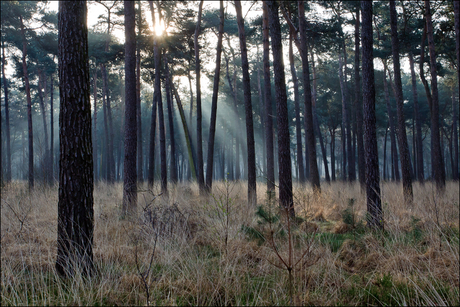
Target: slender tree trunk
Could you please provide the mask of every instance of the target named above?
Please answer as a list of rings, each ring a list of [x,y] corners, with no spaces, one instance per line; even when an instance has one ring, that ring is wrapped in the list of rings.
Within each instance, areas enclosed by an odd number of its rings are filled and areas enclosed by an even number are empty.
[[[142,128],[141,100],[140,94],[141,86],[140,87],[141,68],[140,64],[141,60],[140,50],[140,46],[138,43],[136,46],[136,89],[137,111],[137,165],[137,180],[142,183],[144,179],[143,170],[143,151]],[[141,33],[142,13],[141,6],[141,2],[137,0],[138,10],[138,28],[137,41],[140,41]]]
[[[40,109],[42,114],[44,138],[44,142],[45,152],[43,158],[43,179],[45,183],[49,183],[49,145],[49,139],[47,123],[46,116],[46,111],[44,99],[43,89],[46,89],[46,85],[44,73],[39,68],[38,72],[39,78],[38,86],[39,102]]]
[[[168,112],[168,118],[170,138],[171,153],[170,158],[170,179],[173,184],[177,184],[177,178],[176,155],[176,144],[175,140],[174,119],[174,111],[172,103],[170,84],[170,75],[169,70],[168,55],[166,50],[163,55],[165,68],[165,88],[167,104]]]
[[[355,101],[356,123],[357,148],[358,164],[358,171],[359,181],[362,189],[366,188],[365,187],[365,163],[364,154],[363,131],[363,121],[361,93],[360,78],[360,48],[359,50],[360,43],[360,34],[359,30],[360,24],[360,11],[359,6],[356,7],[355,32],[355,62],[354,66],[355,88]]]
[[[249,70],[249,64],[247,55],[246,38],[244,27],[244,22],[242,14],[241,1],[235,0],[235,5],[236,11],[241,54],[243,78],[243,87],[245,104],[246,122],[247,150],[248,197],[248,205],[253,207],[257,206],[256,181],[255,147],[254,135],[251,93]]]
[[[344,86],[345,108],[346,111],[345,114],[346,123],[345,121],[346,129],[346,135],[347,157],[347,172],[348,170],[347,177],[349,182],[355,181],[355,165],[354,156],[352,150],[352,140],[351,133],[350,116],[351,112],[350,107],[350,100],[348,91],[347,78],[348,74],[347,69],[348,71],[347,64],[347,54],[346,49],[345,40],[344,38],[343,45],[344,72],[344,78],[343,82]]]
[[[5,74],[5,51],[4,42],[2,39],[2,71],[3,81],[4,93],[5,115],[5,123],[6,145],[6,161],[5,180],[8,184],[12,179],[11,158],[11,152],[10,127],[9,104],[9,100],[8,93],[9,95],[8,85],[8,81]],[[3,161],[1,164],[3,165]]]
[[[149,158],[148,181],[148,186],[152,189],[154,182],[155,160],[155,146],[156,124],[157,102],[156,94],[157,92],[156,90],[154,93],[152,107],[151,124],[149,146]],[[154,10],[153,5],[153,1],[149,1],[149,5],[151,13],[152,23],[155,24]],[[157,78],[155,73],[155,88],[157,87],[156,82],[157,84]],[[158,68],[155,64],[155,71]]]
[[[320,184],[320,180],[316,158],[316,143],[314,133],[314,127],[312,110],[311,91],[309,71],[308,54],[306,31],[306,25],[304,5],[303,1],[298,1],[299,21],[300,43],[301,50],[299,50],[301,54],[304,86],[305,112],[305,119],[307,123],[307,128],[306,133],[308,137],[308,152],[309,162],[310,178],[313,188],[317,192],[321,192]]]
[[[343,63],[341,54],[339,54],[339,79],[341,91],[342,99],[342,117],[341,132],[342,154],[342,180],[345,181],[347,180],[347,164],[348,160],[347,155],[346,138],[347,140],[346,126],[347,120],[346,97],[346,86],[344,81],[343,70]]]
[[[56,271],[62,275],[72,277],[79,269],[83,275],[90,275],[93,271],[93,248],[94,217],[93,204],[93,159],[92,155],[90,85],[88,58],[88,38],[86,1],[60,1],[59,6],[59,57],[60,109],[60,155],[57,252]]]
[[[53,74],[51,74],[50,79],[50,171],[52,183],[56,182],[55,181],[54,170],[54,104],[54,83]],[[54,56],[53,59],[54,61]]]
[[[112,115],[110,97],[108,83],[108,77],[106,68],[105,64],[101,64],[101,72],[103,80],[103,91],[105,98],[105,110],[104,121],[106,121],[105,125],[107,128],[106,136],[107,138],[106,142],[107,146],[106,145],[107,153],[106,151],[107,175],[107,179],[108,183],[114,183],[115,179],[115,166],[114,157],[113,136],[114,138]]]
[[[137,147],[137,97],[138,99],[136,85],[137,87],[136,72],[136,46],[135,23],[135,15],[134,2],[125,0],[124,5],[125,44],[125,108],[124,143],[123,194],[122,216],[128,216],[135,217],[137,212],[137,174],[136,169]]]
[[[220,19],[218,39],[217,45],[216,62],[216,66],[214,74],[213,92],[212,99],[210,124],[208,146],[207,160],[206,181],[206,189],[209,194],[212,190],[212,173],[214,158],[214,146],[216,125],[217,109],[218,95],[220,75],[221,64],[222,42],[224,27],[224,13],[223,0],[220,0]]]
[[[267,169],[267,194],[270,198],[275,192],[275,183],[274,160],[274,150],[273,127],[273,120],[271,94],[270,72],[269,51],[269,33],[268,10],[265,0],[263,3],[263,54],[264,76],[264,98],[265,106],[264,110],[265,124],[265,139],[266,147]]]
[[[431,87],[432,91],[431,121],[431,128],[434,152],[432,153],[434,165],[432,166],[434,170],[434,177],[438,191],[445,191],[445,173],[442,158],[442,154],[440,142],[439,113],[439,106],[437,80],[436,58],[433,34],[433,28],[431,16],[430,4],[429,0],[425,0],[425,9],[427,29],[427,33],[430,56]]]
[[[97,134],[97,67],[96,62],[94,66],[93,79],[93,99],[94,109],[93,122],[94,120],[93,127],[93,154],[94,176],[94,181],[97,182],[99,178],[98,176],[97,149],[97,139],[98,141]],[[51,114],[53,113],[53,109],[51,107]]]
[[[361,32],[363,56],[362,65],[362,70],[363,112],[364,135],[365,149],[366,175],[366,192],[367,198],[368,226],[372,228],[383,229],[383,215],[380,196],[380,186],[377,139],[376,132],[375,95],[374,67],[373,66],[373,55],[372,2],[368,1],[361,1],[362,19],[362,32]]]
[[[282,208],[287,208],[291,216],[294,217],[295,213],[293,201],[291,164],[290,147],[289,123],[287,107],[287,99],[285,78],[281,34],[281,30],[278,12],[278,3],[275,1],[266,1],[267,5],[273,56],[274,77],[276,98],[277,125],[278,127],[278,153],[279,175],[279,203]]]
[[[330,132],[331,138],[330,151],[331,149],[330,155],[331,153],[331,171],[332,181],[334,181],[336,180],[335,163],[335,129],[331,129]]]
[[[202,14],[203,0],[200,1],[195,32],[194,42],[195,52],[195,59],[196,65],[195,69],[196,77],[196,87],[197,117],[197,174],[200,193],[203,193],[205,185],[204,182],[204,164],[203,160],[202,135],[202,116],[201,93],[201,64],[199,56],[199,46],[198,39],[200,32]]]
[[[386,181],[387,181],[388,177],[387,170],[387,161],[386,157],[387,153],[387,143],[388,125],[386,129],[385,128],[384,145],[383,154],[384,152],[383,159],[383,180]]]
[[[403,191],[406,204],[412,204],[413,200],[413,196],[410,155],[407,139],[403,106],[403,96],[401,79],[401,75],[399,55],[399,42],[397,28],[397,15],[396,13],[395,0],[390,0],[390,7],[391,33],[393,59],[397,106],[398,130],[398,142],[400,153],[403,184]]]
[[[29,78],[26,60],[27,54],[27,43],[23,21],[22,16],[19,16],[21,25],[22,47],[22,66],[24,75],[24,79],[27,101],[27,107],[28,129],[28,138],[29,158],[28,160],[29,164],[28,181],[29,189],[33,189],[34,185],[34,159],[33,136],[32,111],[32,106],[30,90]]]
[[[298,80],[295,66],[293,50],[293,43],[294,35],[291,30],[289,34],[289,53],[290,69],[293,82],[294,91],[295,113],[295,119],[296,137],[297,163],[297,167],[299,174],[298,181],[304,184],[305,180],[304,167],[303,161],[301,129],[300,109],[299,102],[299,95]]]

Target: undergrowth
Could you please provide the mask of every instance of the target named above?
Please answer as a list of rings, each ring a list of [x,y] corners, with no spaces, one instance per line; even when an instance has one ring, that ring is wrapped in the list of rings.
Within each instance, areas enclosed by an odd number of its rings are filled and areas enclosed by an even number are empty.
[[[13,182],[2,190],[1,220],[1,305],[91,305],[98,306],[121,305],[408,305],[459,305],[459,192],[457,183],[448,183],[445,195],[434,198],[428,182],[424,187],[414,184],[414,206],[405,208],[401,188],[393,183],[383,183],[382,200],[384,204],[385,228],[384,232],[373,232],[367,228],[365,220],[366,204],[358,184],[335,183],[322,186],[322,195],[315,195],[309,187],[299,185],[294,187],[296,219],[292,218],[277,206],[276,200],[265,201],[265,185],[258,185],[259,206],[249,209],[245,198],[247,186],[241,182],[214,183],[213,195],[200,198],[197,184],[171,186],[168,198],[159,195],[160,186],[139,194],[139,219],[119,219],[122,190],[121,184],[109,185],[101,183],[95,187],[94,206],[95,214],[94,257],[96,272],[91,278],[78,275],[71,279],[63,279],[57,275],[54,267],[56,248],[57,187],[38,187],[30,194],[24,182]]]

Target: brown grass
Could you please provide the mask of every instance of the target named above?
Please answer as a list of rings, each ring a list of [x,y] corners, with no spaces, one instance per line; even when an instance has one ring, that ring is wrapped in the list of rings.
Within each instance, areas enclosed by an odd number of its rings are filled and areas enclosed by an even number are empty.
[[[247,185],[243,182],[234,183],[214,182],[213,197],[199,197],[197,184],[180,184],[170,187],[169,199],[163,196],[156,198],[150,207],[156,215],[156,228],[152,228],[143,210],[159,192],[159,188],[139,193],[138,220],[123,220],[119,218],[122,196],[122,184],[108,185],[102,182],[96,186],[94,196],[95,227],[94,240],[94,256],[97,274],[86,280],[81,276],[66,280],[57,277],[54,265],[56,252],[57,186],[49,188],[38,187],[29,195],[25,182],[14,182],[3,189],[1,208],[1,305],[225,305],[285,305],[290,303],[287,273],[271,264],[278,260],[270,244],[251,239],[241,226],[262,231],[269,229],[256,214],[256,208],[247,208]],[[311,255],[305,260],[318,259],[313,265],[299,266],[294,273],[294,305],[371,305],[386,304],[459,305],[459,183],[448,182],[445,195],[439,196],[430,182],[424,185],[414,184],[414,204],[410,207],[404,207],[401,186],[394,183],[383,183],[382,198],[385,220],[385,233],[373,233],[365,227],[366,203],[358,184],[338,183],[322,184],[322,195],[315,195],[309,186],[294,185],[296,215],[303,219],[293,233],[296,242],[295,257],[300,257],[308,239],[316,231]],[[281,255],[287,255],[287,240],[279,230],[286,226],[282,219],[281,225],[272,225],[276,235],[275,242]],[[158,234],[151,272],[145,281],[149,284],[149,301],[136,265],[142,272],[147,271],[156,236]],[[264,184],[257,184],[259,203],[267,208]],[[345,209],[355,217],[355,225],[346,224]]]

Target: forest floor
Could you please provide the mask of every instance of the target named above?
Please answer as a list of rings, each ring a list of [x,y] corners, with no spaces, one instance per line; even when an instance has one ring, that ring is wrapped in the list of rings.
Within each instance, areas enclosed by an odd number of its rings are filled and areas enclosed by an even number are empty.
[[[197,184],[180,184],[170,188],[169,197],[159,195],[159,187],[139,192],[138,203],[139,219],[120,219],[122,184],[97,183],[94,193],[94,258],[96,273],[91,277],[76,276],[71,279],[61,279],[55,271],[58,187],[37,187],[29,194],[26,182],[14,182],[2,189],[1,204],[1,305],[211,305],[459,305],[459,183],[448,182],[445,194],[438,197],[432,183],[414,184],[414,204],[409,206],[404,205],[401,184],[383,183],[382,191],[385,231],[373,232],[365,226],[366,202],[358,184],[336,183],[329,185],[322,183],[322,195],[314,195],[309,186],[294,185],[296,219],[288,219],[275,202],[266,201],[265,184],[257,185],[259,208],[247,208],[247,185],[242,182],[215,182],[211,197],[199,197]]]

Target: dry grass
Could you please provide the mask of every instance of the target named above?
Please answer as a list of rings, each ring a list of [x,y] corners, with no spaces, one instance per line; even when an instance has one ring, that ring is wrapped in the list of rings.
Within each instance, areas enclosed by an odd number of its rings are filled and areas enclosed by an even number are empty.
[[[336,183],[322,186],[322,195],[314,195],[309,187],[294,185],[296,215],[301,218],[292,235],[295,243],[294,254],[298,259],[307,241],[316,232],[309,260],[318,259],[313,265],[298,266],[294,273],[293,302],[289,297],[287,273],[271,264],[279,261],[270,244],[252,240],[247,228],[264,233],[270,227],[256,215],[256,208],[247,208],[247,192],[245,183],[214,183],[213,197],[199,197],[197,184],[178,185],[170,188],[169,198],[161,196],[152,201],[154,195],[159,194],[159,186],[151,192],[139,192],[139,220],[119,220],[122,195],[122,185],[97,184],[94,199],[95,218],[94,255],[97,274],[86,280],[80,276],[65,280],[57,276],[54,267],[56,249],[57,187],[46,188],[38,187],[29,195],[25,182],[14,182],[3,189],[1,208],[1,305],[271,305],[285,305],[290,303],[298,305],[374,305],[395,304],[418,305],[459,305],[459,183],[448,182],[445,195],[438,196],[430,183],[414,186],[414,205],[405,208],[401,187],[393,183],[383,183],[382,196],[385,219],[385,232],[373,233],[365,227],[366,203],[358,184]],[[273,224],[276,245],[281,255],[288,255],[287,240],[282,230],[286,225],[282,220]],[[274,212],[269,204],[265,204],[265,186],[258,184],[258,202]],[[143,280],[138,271],[146,273],[154,246],[155,250],[150,274]],[[148,285],[149,302],[144,285]]]

